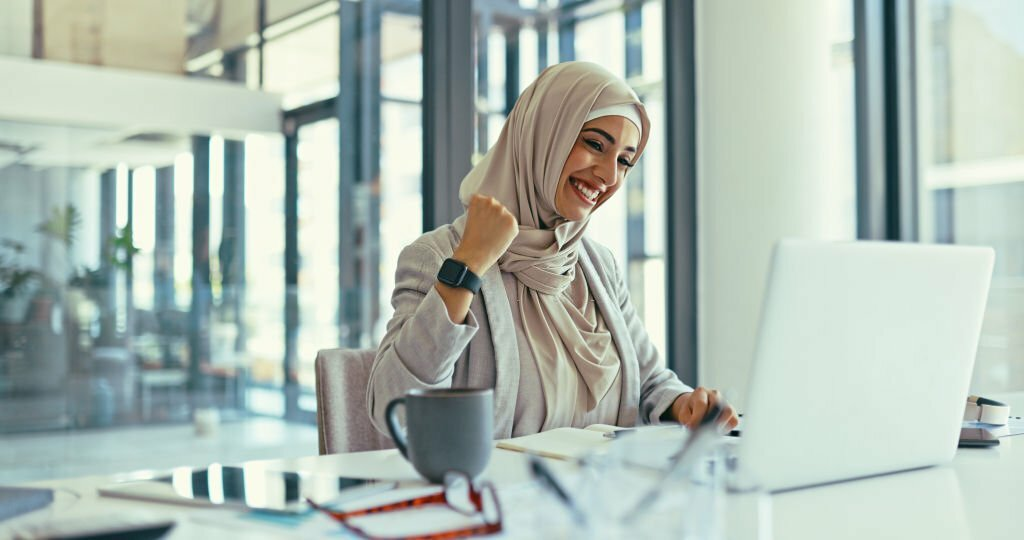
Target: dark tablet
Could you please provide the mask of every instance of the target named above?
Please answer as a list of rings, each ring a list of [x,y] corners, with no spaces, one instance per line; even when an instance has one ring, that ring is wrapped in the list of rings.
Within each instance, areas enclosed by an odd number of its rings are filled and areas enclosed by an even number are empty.
[[[265,470],[261,468],[214,465],[204,468],[175,468],[170,475],[158,477],[150,480],[124,482],[99,489],[100,495],[201,506],[224,506],[285,513],[300,513],[307,510],[306,497],[325,504],[337,504],[394,488],[396,483],[345,477]]]

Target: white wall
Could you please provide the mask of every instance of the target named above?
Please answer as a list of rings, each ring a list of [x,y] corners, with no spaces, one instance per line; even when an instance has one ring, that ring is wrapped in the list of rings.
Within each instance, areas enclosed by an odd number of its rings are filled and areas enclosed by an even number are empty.
[[[719,388],[742,410],[772,244],[781,237],[819,238],[839,235],[834,216],[836,163],[828,163],[828,145],[835,136],[835,112],[829,104],[831,38],[829,29],[830,11],[838,4],[814,0],[787,0],[773,3],[759,0],[717,0],[696,2],[698,135],[699,365],[701,384]]]
[[[0,55],[31,57],[32,53],[33,23],[33,0],[3,0],[0,4]]]

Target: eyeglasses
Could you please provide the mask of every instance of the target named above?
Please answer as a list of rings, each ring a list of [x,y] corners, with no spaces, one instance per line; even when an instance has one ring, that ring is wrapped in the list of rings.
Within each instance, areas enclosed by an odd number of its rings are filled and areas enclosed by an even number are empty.
[[[495,534],[502,531],[502,514],[495,488],[491,483],[485,482],[476,487],[465,473],[452,471],[446,474],[444,480],[444,488],[441,492],[363,509],[348,511],[332,510],[319,505],[307,498],[307,502],[315,509],[329,515],[355,534],[368,540],[440,540],[460,538],[471,536]],[[352,518],[437,504],[442,504],[461,514],[468,516],[480,515],[485,523],[460,529],[402,537],[381,537],[372,535],[348,521]]]

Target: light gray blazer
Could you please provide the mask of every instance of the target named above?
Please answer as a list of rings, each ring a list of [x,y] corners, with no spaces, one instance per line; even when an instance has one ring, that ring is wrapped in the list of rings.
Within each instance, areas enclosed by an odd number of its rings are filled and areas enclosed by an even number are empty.
[[[455,387],[494,388],[494,438],[511,438],[520,382],[520,363],[514,318],[499,268],[496,264],[482,276],[483,286],[473,300],[464,325],[453,324],[435,287],[437,273],[443,261],[451,256],[459,238],[452,225],[445,225],[422,236],[404,249],[399,256],[392,303],[395,310],[370,371],[367,403],[373,425],[383,433],[387,433],[385,408],[392,399],[403,396],[408,390]],[[660,364],[659,356],[630,300],[627,287],[608,248],[584,238],[579,260],[595,300],[615,343],[621,362],[621,392],[618,425],[633,426],[639,423],[656,423],[678,395],[693,390]],[[540,388],[522,390],[530,395],[543,395]]]

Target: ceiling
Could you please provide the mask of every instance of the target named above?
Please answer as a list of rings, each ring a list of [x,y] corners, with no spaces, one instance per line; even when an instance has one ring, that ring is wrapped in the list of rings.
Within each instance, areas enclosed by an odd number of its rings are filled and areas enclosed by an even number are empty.
[[[0,168],[13,164],[19,164],[37,167],[72,167],[109,168],[123,162],[130,167],[149,165],[158,167],[172,164],[176,155],[190,151],[190,138],[185,134],[136,132],[106,128],[74,127],[0,120]]]

